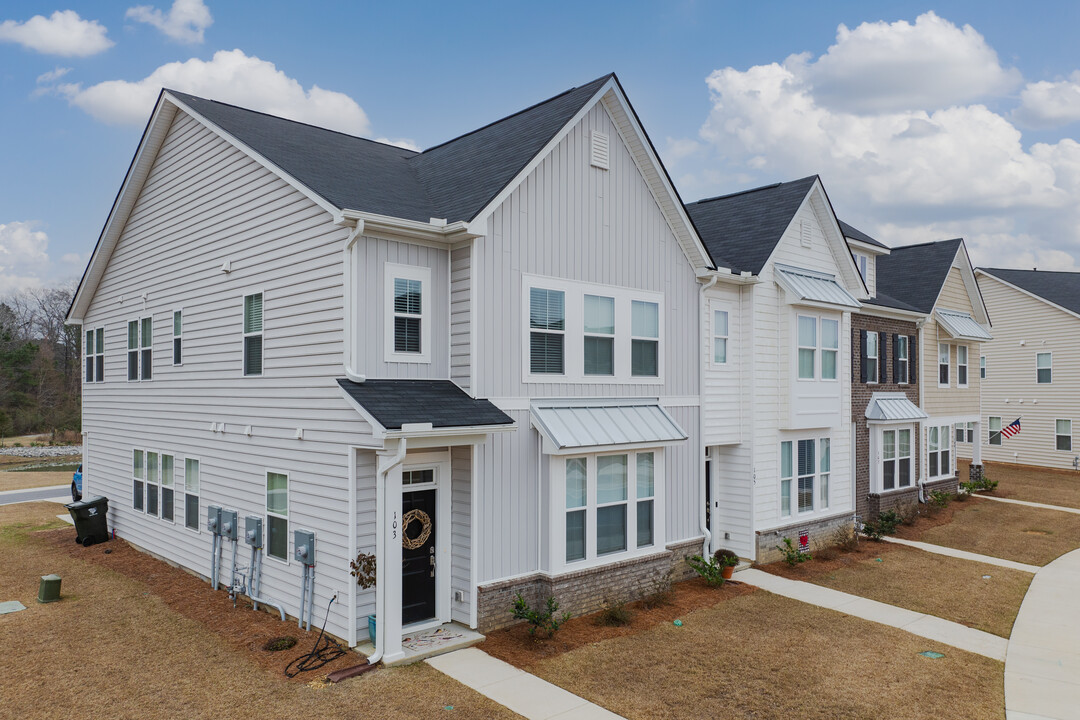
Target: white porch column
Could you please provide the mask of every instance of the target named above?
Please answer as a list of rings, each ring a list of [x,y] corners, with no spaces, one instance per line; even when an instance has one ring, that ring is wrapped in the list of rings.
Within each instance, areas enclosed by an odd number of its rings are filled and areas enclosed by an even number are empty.
[[[714,553],[723,546],[723,539],[719,519],[720,469],[720,455],[718,446],[710,446],[709,451],[709,475],[707,480],[709,484],[710,510],[710,522],[709,526],[710,536],[710,551]]]
[[[376,510],[383,518],[384,539],[382,555],[376,559],[380,567],[386,567],[381,580],[384,584],[383,593],[383,606],[377,618],[380,639],[384,642],[381,659],[385,663],[391,663],[403,657],[402,644],[402,538],[401,520],[402,504],[402,476],[401,463],[396,461],[380,480],[384,483],[383,505]],[[396,453],[386,453],[391,459]]]
[[[981,452],[983,437],[981,426],[981,420],[974,421],[972,444],[972,465],[982,465],[982,456]],[[965,483],[968,479],[962,479]]]

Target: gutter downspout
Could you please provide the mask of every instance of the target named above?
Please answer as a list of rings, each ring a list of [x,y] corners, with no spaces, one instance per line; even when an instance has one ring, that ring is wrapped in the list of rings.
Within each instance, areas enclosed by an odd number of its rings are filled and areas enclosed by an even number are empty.
[[[343,249],[343,299],[344,303],[343,322],[343,360],[344,372],[348,380],[359,383],[365,382],[366,376],[357,372],[355,368],[355,356],[353,319],[355,296],[352,262],[354,245],[364,230],[364,219],[358,219],[346,239]]]
[[[383,559],[386,553],[385,522],[385,487],[386,475],[405,459],[407,439],[403,437],[398,440],[397,452],[386,460],[385,466],[381,461],[377,474],[376,493],[377,520],[376,525],[376,620],[377,626],[375,651],[368,659],[368,665],[374,665],[381,660],[385,646],[386,626],[385,617],[387,568]]]
[[[706,557],[710,556],[712,534],[708,526],[707,517],[707,484],[710,480],[706,475],[706,461],[704,452],[698,452],[699,474],[701,480],[699,484],[699,514],[700,528],[704,536],[702,556]],[[701,347],[699,354],[698,390],[699,396],[699,423],[698,432],[702,442],[697,450],[701,451],[705,449],[704,439],[705,429],[705,395],[704,388],[705,348]],[[713,274],[709,281],[702,286],[699,293],[699,317],[701,321],[698,326],[699,342],[704,343],[703,334],[707,318],[705,293],[718,282],[718,275]]]
[[[756,387],[756,339],[741,344],[749,346],[742,349],[748,359],[749,366],[746,381],[743,385],[749,395],[748,411],[749,415],[750,453],[750,474],[749,533],[750,561],[756,561],[757,541],[755,512],[756,504],[756,476],[757,442],[756,412],[757,404],[752,389]],[[755,286],[750,286],[748,290],[749,295],[747,299],[749,317],[742,317],[743,327],[749,327],[753,336],[756,325],[756,314]],[[744,307],[740,301],[740,310]]]
[[[924,410],[925,396],[924,392],[925,384],[925,379],[923,359],[925,352],[923,330],[926,319],[918,319],[916,323],[918,362],[918,372],[917,381],[919,385],[919,408]],[[924,466],[922,459],[925,449],[923,436],[925,427],[925,423],[918,431],[918,437],[919,459],[918,463],[919,471],[918,494],[918,502],[925,504],[928,500],[925,488],[926,474],[929,466]]]

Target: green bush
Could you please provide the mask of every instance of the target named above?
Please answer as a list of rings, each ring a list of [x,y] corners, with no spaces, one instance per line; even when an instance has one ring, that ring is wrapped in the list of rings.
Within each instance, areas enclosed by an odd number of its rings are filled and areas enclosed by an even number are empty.
[[[633,617],[633,613],[626,605],[625,601],[609,601],[597,617],[596,621],[598,625],[613,626],[613,627],[629,625]]]
[[[523,620],[530,624],[529,635],[535,635],[538,629],[545,632],[550,639],[570,617],[570,612],[557,613],[559,606],[554,597],[549,597],[544,608],[531,609],[520,592],[515,597],[512,610],[513,618]]]
[[[721,548],[717,550],[713,556],[717,563],[722,567],[736,567],[740,561],[738,555],[734,552],[730,550]]]
[[[784,556],[784,560],[789,566],[793,567],[798,564],[812,559],[811,554],[797,548],[791,538],[783,538],[782,543],[775,546]]]
[[[953,495],[945,491],[939,490],[934,490],[929,493],[928,501],[931,505],[939,509],[943,509],[948,506],[948,505],[953,498]]]
[[[723,585],[725,580],[722,576],[723,565],[718,562],[715,556],[711,556],[707,559],[700,555],[695,555],[688,558],[686,561],[710,586],[719,587]]]
[[[831,535],[831,544],[847,552],[854,551],[858,546],[858,534],[853,526],[846,524],[837,528]]]
[[[882,537],[894,534],[901,521],[900,515],[892,509],[878,514],[877,519],[863,522],[862,533],[871,539],[876,541],[880,541]]]

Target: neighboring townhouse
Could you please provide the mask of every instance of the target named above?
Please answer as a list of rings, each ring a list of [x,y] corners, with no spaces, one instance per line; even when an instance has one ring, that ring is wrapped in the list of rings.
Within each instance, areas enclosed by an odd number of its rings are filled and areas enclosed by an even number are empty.
[[[994,320],[994,339],[983,344],[979,360],[984,432],[977,438],[985,460],[1070,469],[1080,466],[1080,447],[1072,440],[1075,423],[1080,422],[1080,273],[1033,270],[977,268],[976,275],[985,303]],[[1020,432],[1016,434],[1001,431],[1020,419]]]
[[[981,435],[979,363],[981,344],[991,339],[990,320],[979,290],[963,239],[954,239],[896,248],[876,259],[876,291],[914,309],[926,319],[917,321],[918,333],[912,353],[919,394],[918,406],[926,414],[915,452],[920,461],[919,482],[924,493],[940,490],[955,491],[959,482],[968,480],[956,477],[956,457],[958,452],[972,455],[971,477],[981,476],[982,464],[979,442],[972,442]],[[962,430],[964,440],[953,442]]]
[[[850,371],[851,316],[869,296],[819,178],[815,176],[688,204],[687,210],[717,266],[731,271],[727,281],[713,283],[704,290],[703,436],[708,460],[709,492],[709,526],[712,548],[726,547],[761,563],[779,558],[777,546],[785,538],[808,545],[828,544],[837,526],[851,526],[855,509],[851,484]]]
[[[700,395],[702,285],[718,275],[617,79],[610,74],[421,154],[169,90],[163,90],[71,307],[68,320],[86,330],[84,493],[110,498],[109,525],[131,543],[207,577],[213,572],[207,514],[213,506],[258,518],[265,527],[261,593],[299,615],[303,570],[293,532],[313,531],[315,623],[331,602],[327,630],[357,645],[375,613],[378,637],[375,659],[402,660],[402,633],[453,621],[483,630],[507,624],[515,592],[536,603],[554,594],[569,611],[582,612],[649,586],[703,547],[706,534]],[[711,399],[753,413],[748,387],[783,387],[782,401],[750,424],[770,444],[759,460],[758,524],[776,527],[793,524],[805,505],[815,523],[847,506],[845,409],[848,312],[860,284],[819,183],[812,179],[792,208],[792,229],[779,228],[771,243],[780,247],[745,295],[772,335],[747,359],[745,382]],[[796,322],[813,322],[813,378],[796,382]],[[377,587],[360,591],[348,568],[360,551],[377,555]],[[803,438],[812,445],[808,485],[793,475]],[[800,287],[828,288],[832,304],[791,296]],[[749,493],[748,462],[723,469]],[[787,516],[780,511],[777,466],[784,461]],[[230,542],[226,541],[220,581],[228,583]],[[832,456],[837,479],[829,493],[827,463]],[[248,549],[240,532],[240,564],[247,565]]]
[[[920,500],[923,475],[920,459],[922,425],[928,416],[920,408],[920,375],[918,365],[919,327],[927,316],[914,307],[880,291],[878,281],[878,260],[892,253],[889,248],[868,235],[841,221],[841,226],[870,296],[852,316],[852,371],[851,414],[853,438],[853,479],[855,510],[860,520],[873,519],[881,512]]]

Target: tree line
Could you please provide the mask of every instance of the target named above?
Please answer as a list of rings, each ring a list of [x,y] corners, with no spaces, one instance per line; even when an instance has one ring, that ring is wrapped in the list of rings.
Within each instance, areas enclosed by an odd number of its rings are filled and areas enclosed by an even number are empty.
[[[28,289],[9,295],[0,301],[0,436],[11,436],[54,431],[81,430],[81,329],[77,326],[65,326],[64,321],[75,290],[74,283],[56,287]]]

